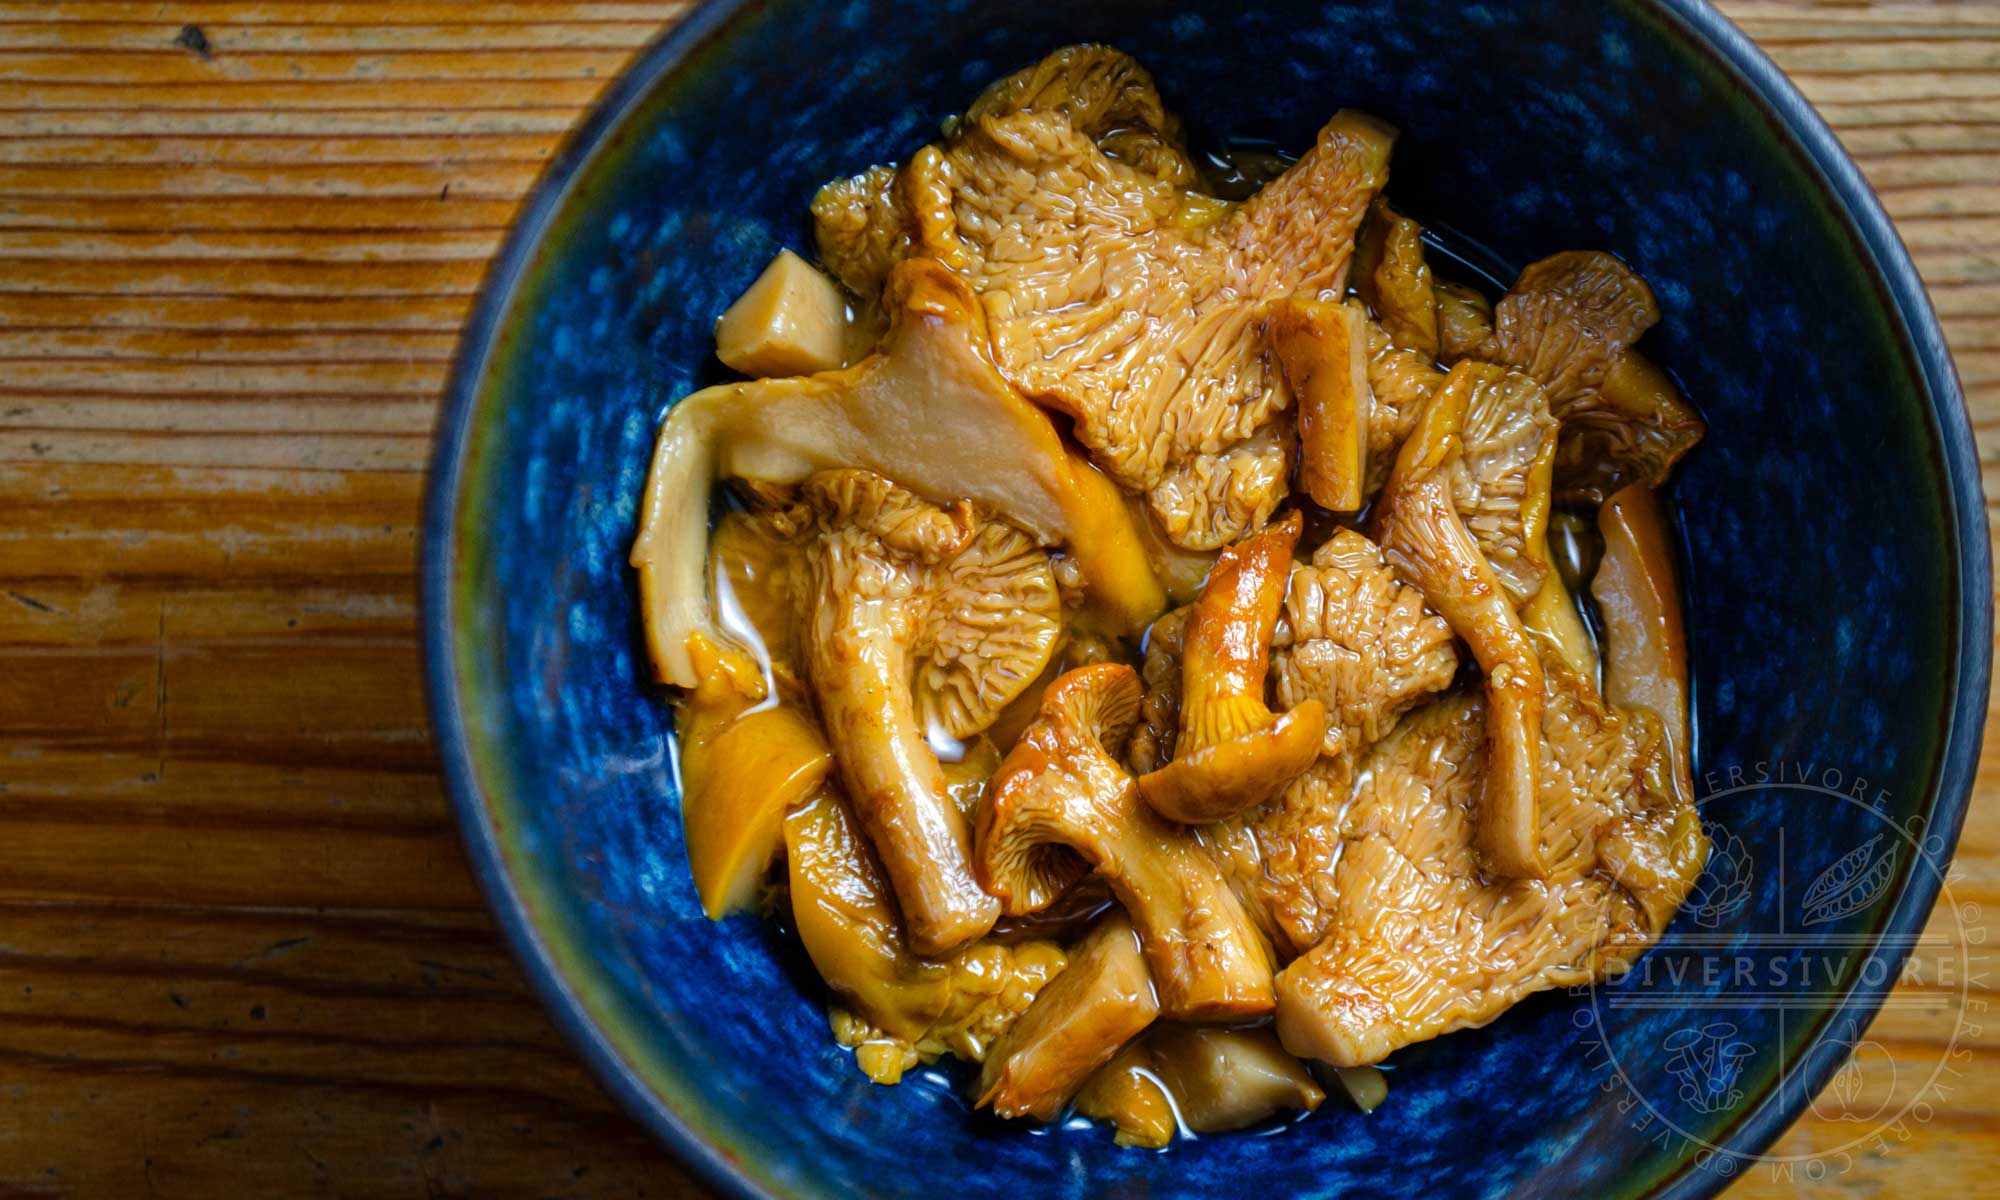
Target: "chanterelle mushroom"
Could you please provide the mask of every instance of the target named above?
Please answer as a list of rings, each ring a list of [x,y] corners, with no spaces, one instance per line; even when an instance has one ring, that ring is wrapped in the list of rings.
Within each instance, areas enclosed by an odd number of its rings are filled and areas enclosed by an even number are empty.
[[[785,818],[783,832],[792,920],[814,966],[848,1011],[833,1014],[833,1024],[843,1043],[855,1046],[861,1068],[879,1083],[896,1083],[905,1068],[946,1052],[975,1062],[1028,1009],[1045,984],[1065,967],[1063,951],[1052,942],[1033,938],[1005,946],[982,940],[939,958],[919,957],[908,943],[883,874],[857,822],[837,788],[830,787]]]
[[[1048,556],[1026,535],[1000,521],[978,522],[966,507],[943,510],[875,475],[853,470],[820,473],[807,480],[803,494],[824,529],[809,546],[810,581],[804,641],[807,671],[848,792],[896,890],[912,945],[921,953],[938,953],[981,935],[999,915],[999,904],[982,890],[971,871],[967,830],[950,797],[929,737],[934,732],[961,739],[978,732],[1042,670],[1060,631],[1060,605]]]
[[[1591,685],[1558,661],[1550,663],[1539,754],[1545,801],[1539,840],[1548,864],[1547,879],[1495,879],[1483,872],[1474,846],[1487,739],[1482,697],[1469,691],[1441,698],[1410,715],[1371,754],[1340,817],[1341,854],[1333,868],[1331,920],[1320,942],[1280,974],[1277,1026],[1287,1050],[1341,1067],[1374,1063],[1403,1045],[1487,1022],[1533,991],[1594,980],[1636,958],[1657,937],[1702,869],[1707,846],[1692,805],[1666,786],[1666,747],[1651,713],[1609,711]]]
[[[885,299],[893,324],[878,351],[850,368],[802,377],[765,379],[710,388],[683,399],[670,409],[655,452],[632,562],[638,567],[651,653],[661,679],[681,687],[694,685],[686,639],[697,632],[725,642],[714,622],[707,585],[707,494],[718,476],[794,485],[817,471],[844,468],[868,469],[938,503],[972,500],[1005,517],[1046,545],[1064,544],[1080,568],[1092,601],[1120,631],[1139,629],[1166,605],[1122,496],[1114,485],[1069,454],[1046,415],[1022,398],[993,368],[982,309],[961,280],[937,262],[914,259],[892,271]]]
[[[1358,533],[1345,529],[1317,550],[1310,565],[1294,565],[1273,639],[1272,672],[1277,703],[1283,708],[1314,698],[1324,703],[1330,717],[1318,760],[1262,809],[1202,828],[1199,835],[1263,929],[1286,958],[1303,952],[1320,938],[1333,907],[1333,866],[1339,857],[1341,821],[1355,770],[1366,751],[1414,704],[1452,684],[1459,658],[1450,628],[1425,606],[1418,592],[1394,577],[1378,548]],[[1133,744],[1133,765],[1145,770],[1170,757],[1178,727],[1184,610],[1162,616],[1146,640],[1144,719]]]
[[[980,806],[976,841],[980,879],[1012,915],[1043,907],[1087,870],[1102,876],[1126,910],[1141,938],[1164,1015],[1193,1020],[1234,1020],[1269,1012],[1271,964],[1255,928],[1215,866],[1190,833],[1160,818],[1140,800],[1137,785],[1118,760],[1137,718],[1140,690],[1136,673],[1119,663],[1073,670],[1048,688],[1038,719],[1025,730],[992,779]]]
[[[1439,314],[1430,271],[1424,257],[1419,224],[1400,215],[1378,197],[1358,235],[1354,261],[1354,286],[1396,345],[1435,360],[1440,352]]]
[[[1471,387],[1460,431],[1461,454],[1453,479],[1453,498],[1467,529],[1518,607],[1535,595],[1549,572],[1545,534],[1551,499],[1551,469],[1557,446],[1557,429],[1542,388],[1527,376],[1485,364],[1467,363],[1453,371]]]
[[[1314,761],[1326,729],[1326,710],[1320,698],[1305,697],[1278,714],[1265,705],[1265,685],[1272,639],[1292,566],[1291,552],[1303,527],[1299,513],[1295,513],[1222,552],[1189,614],[1183,636],[1181,697],[1178,734],[1172,761],[1138,779],[1140,794],[1161,815],[1183,824],[1215,821],[1263,804]]]
[[[1596,502],[1630,482],[1661,483],[1677,460],[1703,436],[1704,424],[1667,377],[1630,346],[1661,316],[1650,287],[1621,261],[1607,253],[1578,251],[1557,254],[1529,266],[1495,308],[1493,332],[1473,356],[1517,368],[1545,385],[1551,410],[1564,426],[1556,476],[1566,496]]]
[[[1325,1095],[1301,1062],[1285,1051],[1268,1028],[1230,1029],[1161,1024],[1134,1041],[1091,1077],[1077,1097],[1076,1112],[1115,1125],[1117,1145],[1162,1149],[1182,1130],[1199,1134],[1240,1130],[1285,1109],[1316,1110]]]
[[[1427,401],[1415,429],[1402,447],[1375,516],[1376,539],[1396,573],[1419,590],[1427,602],[1471,648],[1485,676],[1489,744],[1478,829],[1480,850],[1489,868],[1501,875],[1538,878],[1543,871],[1536,839],[1538,824],[1535,765],[1543,690],[1542,666],[1506,589],[1462,519],[1454,496],[1463,476],[1464,429],[1467,408],[1484,377],[1481,364],[1460,363]]]
[[[1087,1077],[1154,1021],[1160,1009],[1139,943],[1128,918],[1119,912],[1104,918],[1071,953],[1062,974],[1036,997],[1036,1001],[992,1048],[985,1061],[975,1091],[977,1106],[989,1106],[1001,1117],[1033,1116],[1044,1121],[1054,1120]]]
[[[884,205],[866,183],[843,186],[842,240],[860,247],[908,245],[963,272],[987,307],[999,369],[1030,398],[1073,416],[1077,437],[1120,484],[1148,495],[1151,508],[1176,543],[1201,550],[1222,545],[1265,521],[1283,496],[1287,471],[1282,440],[1268,436],[1291,395],[1269,362],[1260,323],[1264,304],[1291,294],[1339,296],[1357,225],[1386,178],[1392,131],[1354,112],[1335,115],[1306,156],[1248,200],[1233,205],[1190,191],[1194,173],[1147,74],[1127,56],[1102,46],[1070,47],[986,90],[942,143],[915,154]],[[855,213],[894,222],[893,230],[851,233]]]

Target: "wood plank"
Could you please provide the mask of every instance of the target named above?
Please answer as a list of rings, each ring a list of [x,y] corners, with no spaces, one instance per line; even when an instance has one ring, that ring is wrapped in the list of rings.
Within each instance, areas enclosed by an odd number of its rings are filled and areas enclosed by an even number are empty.
[[[521,199],[561,139],[625,61],[687,3],[238,0],[0,0],[0,1091],[15,1118],[0,1124],[0,1196],[690,1196],[702,1190],[597,1090],[554,1032],[495,936],[464,865],[423,728],[413,574],[429,434],[461,322]],[[2000,499],[2000,4],[1726,0],[1724,8],[1793,75],[1857,158],[1914,253],[1955,350],[1990,491]],[[1758,1167],[1730,1195],[1983,1195],[2000,1159],[2000,1024],[1984,1022],[1935,1117],[1817,1177]],[[1953,877],[1955,899],[2000,913],[2000,716],[1993,717]],[[1869,1032],[1895,1063],[1916,1069],[1953,1035],[1944,1009],[1892,1006]],[[1821,1105],[1783,1138],[1779,1151],[1804,1155],[1840,1147],[1880,1080],[1871,1078],[1846,1109]],[[1898,993],[1921,999],[1951,986],[1932,969]],[[206,55],[176,40],[189,23],[202,28]],[[1991,1009],[1994,981],[1979,979],[1972,998]]]

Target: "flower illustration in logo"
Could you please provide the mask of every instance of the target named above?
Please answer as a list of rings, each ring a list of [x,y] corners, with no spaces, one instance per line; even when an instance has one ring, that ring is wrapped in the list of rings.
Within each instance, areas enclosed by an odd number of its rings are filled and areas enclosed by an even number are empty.
[[[1735,1086],[1744,1063],[1755,1050],[1751,1044],[1737,1038],[1738,1029],[1730,1022],[1715,1022],[1696,1029],[1678,1029],[1662,1041],[1662,1050],[1669,1056],[1665,1068],[1676,1080],[1680,1100],[1694,1111],[1705,1114],[1717,1112],[1740,1104],[1743,1091]]]
[[[1684,903],[1684,911],[1702,928],[1715,929],[1738,914],[1748,902],[1750,895],[1751,861],[1744,845],[1734,834],[1718,825],[1705,824],[1711,847],[1705,871]]]
[[[1893,844],[1884,845],[1884,835],[1879,833],[1823,870],[1810,884],[1801,903],[1803,926],[1809,927],[1842,919],[1869,907],[1883,896],[1894,878],[1895,848]]]

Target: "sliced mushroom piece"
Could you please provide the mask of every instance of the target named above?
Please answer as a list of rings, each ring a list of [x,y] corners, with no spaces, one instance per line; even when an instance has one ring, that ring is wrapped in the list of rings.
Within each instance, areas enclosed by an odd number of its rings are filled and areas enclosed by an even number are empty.
[[[972,873],[968,833],[931,745],[933,733],[959,739],[978,732],[1041,671],[1060,631],[1060,606],[1049,558],[1024,534],[1000,522],[977,523],[965,508],[941,509],[875,475],[861,471],[831,471],[808,479],[804,494],[825,528],[809,549],[810,578],[805,639],[807,670],[849,794],[896,889],[912,945],[922,954],[941,953],[985,933],[999,914],[999,905],[980,888]]]
[[[1195,1133],[1226,1132],[1245,1128],[1284,1110],[1315,1111],[1326,1095],[1302,1063],[1285,1050],[1269,1027],[1245,1029],[1206,1028],[1163,1023],[1143,1039],[1152,1056],[1155,1073],[1174,1098],[1183,1122]]]
[[[1075,1110],[1080,1116],[1111,1123],[1116,1130],[1114,1141],[1120,1146],[1160,1150],[1171,1144],[1180,1126],[1173,1102],[1154,1070],[1150,1051],[1142,1040],[1134,1040],[1088,1079],[1076,1098]]]
[[[1285,1110],[1314,1111],[1326,1095],[1301,1062],[1285,1051],[1269,1028],[1235,1029],[1198,1027],[1168,1023],[1155,1026],[1092,1076],[1077,1097],[1079,1114],[1115,1124],[1117,1144],[1158,1149],[1170,1143],[1176,1132],[1217,1133],[1243,1129]]]
[[[1344,1092],[1362,1113],[1371,1113],[1387,1099],[1387,1078],[1379,1068],[1372,1066],[1338,1067],[1330,1068]]]
[[[1101,875],[1130,916],[1141,939],[1164,1014],[1191,1020],[1244,1020],[1270,1011],[1270,960],[1260,938],[1218,870],[1189,832],[1162,819],[1141,801],[1136,783],[1118,762],[1138,715],[1140,689],[1136,673],[1120,663],[1073,670],[1047,689],[1041,712],[1002,762],[981,804],[976,841],[979,878],[1010,915],[1039,910],[1089,870]]]
[[[1355,305],[1292,296],[1274,303],[1267,319],[1267,333],[1296,400],[1300,443],[1299,486],[1320,506],[1334,512],[1358,511],[1365,502],[1369,443],[1369,420],[1374,401],[1369,389],[1366,315]]]
[[[1165,606],[1120,491],[1068,453],[1048,417],[1007,384],[993,367],[984,311],[964,282],[937,261],[911,259],[891,271],[887,299],[894,321],[879,351],[850,368],[804,377],[760,380],[705,389],[672,406],[656,447],[632,562],[639,572],[649,649],[661,680],[687,688],[695,682],[686,639],[697,631],[720,641],[707,590],[708,493],[719,476],[795,485],[821,469],[868,469],[937,502],[971,500],[1006,518],[1047,545],[1065,544],[1081,569],[1091,600],[1110,625],[1136,633]]]
[[[1604,553],[1591,587],[1605,630],[1604,686],[1607,700],[1622,709],[1648,709],[1663,723],[1676,782],[1683,796],[1692,796],[1686,641],[1672,543],[1666,514],[1653,488],[1637,483],[1614,494],[1599,511],[1598,523],[1604,539]]]
[[[1436,360],[1440,347],[1439,314],[1430,270],[1424,258],[1420,224],[1395,212],[1380,196],[1374,202],[1358,234],[1351,276],[1353,285],[1397,346]]]
[[[1061,974],[1037,996],[1035,1002],[990,1050],[975,1087],[976,1104],[1007,1118],[1026,1116],[1053,1122],[1086,1079],[1157,1018],[1159,1008],[1140,945],[1128,918],[1118,912],[1101,921],[1071,953]]]
[[[1174,757],[1168,764],[1139,778],[1139,792],[1155,811],[1172,821],[1195,824],[1219,820],[1265,803],[1314,761],[1326,731],[1326,709],[1318,698],[1304,698],[1294,707],[1275,715],[1265,703],[1265,688],[1272,640],[1292,566],[1291,554],[1303,524],[1296,510],[1281,521],[1223,551],[1189,614],[1183,640],[1181,701]]]
[[[1460,430],[1481,373],[1480,364],[1460,363],[1427,401],[1415,429],[1400,450],[1392,476],[1379,502],[1374,538],[1399,576],[1421,591],[1426,601],[1469,646],[1485,675],[1489,750],[1483,785],[1477,845],[1488,868],[1502,876],[1537,878],[1544,872],[1536,839],[1539,825],[1536,780],[1543,688],[1543,669],[1505,588],[1461,519],[1453,494],[1463,448]]]
[[[1030,1006],[1043,987],[1064,968],[1064,954],[1052,941],[1032,940],[1003,945],[981,941],[939,959],[915,954],[899,922],[890,889],[857,819],[836,789],[830,787],[785,818],[784,837],[791,908],[796,930],[819,975],[868,1028],[853,1031],[852,1042],[878,1041],[895,1053],[869,1073],[883,1082],[894,1082],[902,1063],[949,1053],[974,1061]]]
[[[1703,423],[1666,376],[1630,347],[1661,316],[1650,288],[1620,260],[1607,253],[1578,251],[1556,254],[1528,266],[1495,308],[1493,332],[1474,356],[1520,369],[1544,385],[1551,408],[1564,427],[1556,481],[1565,499],[1596,501],[1630,482],[1662,483],[1671,467],[1704,433]]]
[[[754,377],[803,375],[842,367],[848,341],[846,301],[836,284],[789,250],[781,251],[716,323],[716,356],[733,369]]]
[[[1472,387],[1460,433],[1462,452],[1453,479],[1453,496],[1461,517],[1492,568],[1518,607],[1534,596],[1550,573],[1545,536],[1551,503],[1551,470],[1557,446],[1557,423],[1551,415],[1543,389],[1530,377],[1487,364],[1469,363],[1453,370]]]
[[[1493,305],[1484,294],[1471,287],[1453,282],[1439,281],[1434,284],[1439,339],[1438,360],[1448,367],[1462,358],[1474,355],[1493,331]]]
[[[767,696],[764,681],[747,671],[744,661],[698,639],[694,652],[701,678],[677,715],[684,834],[691,870],[704,911],[713,921],[753,906],[761,883],[782,842],[782,823],[786,813],[817,795],[834,762],[817,721],[794,700]]]

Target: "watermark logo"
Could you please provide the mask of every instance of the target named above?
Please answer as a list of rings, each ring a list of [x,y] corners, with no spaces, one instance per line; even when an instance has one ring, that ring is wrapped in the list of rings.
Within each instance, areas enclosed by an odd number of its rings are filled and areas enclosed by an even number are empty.
[[[1727,829],[1713,823],[1703,823],[1712,848],[1706,870],[1691,892],[1684,906],[1689,918],[1702,928],[1714,929],[1737,917],[1749,902],[1752,865],[1748,852],[1741,840]]]
[[[1698,807],[1712,849],[1705,870],[1667,932],[1637,962],[1625,962],[1615,941],[1605,948],[1612,961],[1574,1018],[1586,1051],[1633,1126],[1651,1141],[1727,1178],[1754,1164],[1716,1141],[1745,1107],[1783,1097],[1826,1126],[1807,1140],[1810,1152],[1791,1152],[1785,1142],[1753,1160],[1783,1179],[1811,1182],[1842,1173],[1863,1155],[1889,1152],[1949,1101],[1972,1057],[1960,1044],[1982,1033],[1986,934],[1979,906],[1953,897],[1945,838],[1925,828],[1921,817],[1897,818],[1889,795],[1843,772],[1793,764],[1762,764],[1707,783]],[[1857,989],[1886,990],[1877,1026],[1898,1031],[1899,1054],[1871,1037],[1865,1020],[1843,1016],[1817,1037],[1813,1031]],[[1889,906],[1904,893],[1898,881],[1938,888],[1939,899],[1928,923],[1915,932],[1885,933]]]

